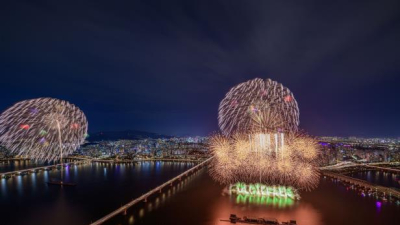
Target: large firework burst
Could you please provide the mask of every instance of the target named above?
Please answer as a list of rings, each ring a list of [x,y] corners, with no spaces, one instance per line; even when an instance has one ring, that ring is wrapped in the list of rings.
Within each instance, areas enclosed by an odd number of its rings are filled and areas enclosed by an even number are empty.
[[[222,135],[216,135],[211,138],[210,147],[214,157],[210,165],[210,173],[215,180],[226,185],[233,184],[238,182],[251,183],[260,183],[270,185],[292,186],[298,189],[310,190],[316,187],[319,179],[318,166],[316,160],[318,156],[318,144],[314,139],[308,136],[299,134],[293,135],[287,137],[283,146],[279,145],[279,151],[275,151],[273,144],[270,148],[260,143],[260,134],[242,135],[238,134],[229,138]],[[274,141],[274,136],[272,136],[272,144]]]
[[[19,102],[9,108],[0,115],[0,143],[13,152],[19,155],[24,155],[35,160],[43,160],[48,161],[57,160],[71,153],[83,143],[87,134],[88,124],[84,113],[76,106],[66,101],[52,98],[38,98]]]
[[[239,84],[231,89],[226,95],[224,99],[220,102],[218,119],[220,128],[223,134],[228,135],[232,135],[236,133],[261,132],[259,133],[283,132],[292,132],[296,131],[299,124],[299,111],[297,103],[293,95],[289,89],[278,83],[269,79],[265,80],[258,78]]]
[[[212,137],[210,142],[211,150],[214,156],[210,168],[210,172],[213,178],[221,183],[229,185],[239,182],[251,184],[275,185],[293,187],[299,189],[311,190],[317,186],[319,177],[316,161],[318,154],[318,145],[314,139],[298,132],[299,118],[299,109],[296,101],[289,89],[278,83],[269,79],[264,80],[258,78],[240,84],[232,88],[220,103],[218,120],[222,135],[216,135]]]

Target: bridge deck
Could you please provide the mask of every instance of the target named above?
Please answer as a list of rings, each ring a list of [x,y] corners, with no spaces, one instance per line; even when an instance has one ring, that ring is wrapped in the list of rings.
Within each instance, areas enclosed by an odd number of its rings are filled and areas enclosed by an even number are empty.
[[[1,178],[8,175],[13,175],[28,172],[32,172],[38,170],[45,170],[50,168],[54,168],[58,167],[62,165],[75,164],[79,162],[80,163],[92,162],[109,163],[134,163],[146,161],[161,161],[182,162],[199,162],[198,160],[180,159],[161,159],[163,158],[157,159],[146,159],[127,161],[119,161],[105,160],[93,159],[77,157],[68,157],[64,159],[77,160],[81,160],[81,161],[58,164],[44,166],[28,168],[26,169],[17,170],[1,173],[0,174],[0,178]],[[23,160],[27,160],[29,159],[25,159]]]
[[[382,167],[369,165],[363,165],[366,167],[375,169],[388,171],[398,173],[400,173],[400,170],[398,169],[390,168],[386,167]]]
[[[347,163],[339,163],[335,165],[320,167],[321,170],[337,170],[355,167],[363,167],[371,169],[380,170],[396,173],[400,173],[400,169],[398,169],[387,167],[382,167],[382,165],[398,165],[398,163],[386,163],[388,162],[380,163],[359,163],[349,162]]]
[[[26,169],[10,171],[8,172],[0,173],[0,178],[9,175],[13,175],[27,172],[31,172],[39,170],[45,170],[49,168],[56,168],[63,165],[75,164],[78,162],[73,162],[75,163],[63,163],[51,165],[46,166],[36,167]],[[81,162],[85,162],[87,161],[83,161]]]
[[[368,188],[378,191],[382,193],[390,194],[400,198],[400,191],[398,191],[394,189],[373,184],[368,182],[367,181],[351,177],[341,174],[339,174],[331,172],[324,171],[322,174],[330,177],[336,178],[340,180],[346,181],[346,182],[354,184]]]

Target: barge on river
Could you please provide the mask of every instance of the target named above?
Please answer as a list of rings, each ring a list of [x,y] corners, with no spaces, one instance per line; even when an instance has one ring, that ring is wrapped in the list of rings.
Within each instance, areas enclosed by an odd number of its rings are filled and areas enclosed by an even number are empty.
[[[284,222],[280,223],[275,219],[271,219],[252,217],[245,216],[242,218],[235,215],[237,214],[231,214],[229,218],[229,220],[220,220],[222,221],[229,222],[234,224],[238,223],[247,224],[251,224],[278,225],[297,225],[296,221],[295,220],[291,220],[288,222]]]

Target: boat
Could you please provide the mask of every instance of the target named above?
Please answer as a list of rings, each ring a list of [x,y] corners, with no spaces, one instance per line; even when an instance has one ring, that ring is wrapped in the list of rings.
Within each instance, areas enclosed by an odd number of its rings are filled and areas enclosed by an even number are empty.
[[[297,225],[297,223],[295,220],[291,220],[287,222],[284,222],[280,223],[275,219],[270,219],[253,217],[245,216],[243,218],[239,217],[235,214],[230,214],[229,220],[220,220],[222,221],[229,222],[234,224],[239,223],[247,224],[251,224],[278,225]]]
[[[76,183],[66,182],[58,180],[51,180],[47,182],[48,185],[52,185],[65,186],[74,186],[78,185]]]

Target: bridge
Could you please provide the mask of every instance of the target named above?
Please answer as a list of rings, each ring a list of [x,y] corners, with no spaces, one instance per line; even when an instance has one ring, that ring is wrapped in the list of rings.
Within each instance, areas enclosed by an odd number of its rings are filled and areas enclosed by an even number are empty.
[[[197,165],[177,176],[160,185],[146,193],[126,204],[117,209],[109,214],[90,224],[91,225],[98,225],[102,224],[115,216],[119,214],[126,214],[128,209],[134,205],[141,202],[146,202],[148,198],[152,195],[156,193],[161,193],[163,189],[167,187],[172,186],[175,181],[179,181],[183,179],[182,178],[186,177],[205,166],[212,158],[213,157],[209,158]]]
[[[383,165],[399,165],[399,163],[389,163],[385,162],[375,163],[362,163],[346,162],[342,162],[334,165],[322,167],[319,168],[322,170],[337,170],[355,167],[363,167],[371,169],[378,170],[395,173],[399,173],[400,175],[400,169],[398,169],[387,167],[383,167]]]
[[[35,173],[39,171],[56,169],[57,168],[62,166],[65,167],[69,165],[75,165],[84,164],[92,161],[88,159],[85,160],[68,163],[63,163],[45,166],[39,167],[30,168],[26,169],[18,170],[8,172],[0,173],[0,178],[7,178],[18,175],[22,175],[31,173]]]
[[[364,180],[359,179],[340,174],[326,171],[323,171],[322,174],[326,176],[334,178],[352,184],[357,185],[361,187],[368,188],[384,194],[388,194],[392,196],[394,196],[400,199],[400,191],[398,191],[394,189],[373,184],[370,183]]]
[[[1,159],[0,160],[1,162],[12,161],[28,161],[31,159],[27,158],[3,158]]]
[[[66,163],[50,165],[46,166],[36,167],[31,168],[0,173],[0,178],[7,178],[18,175],[22,175],[31,173],[35,173],[39,171],[56,169],[57,168],[62,166],[73,165],[85,164],[90,162],[111,163],[115,164],[124,163],[134,163],[146,161],[159,161],[182,162],[196,162],[194,163],[200,162],[200,160],[184,159],[170,159],[158,158],[129,160],[111,160],[93,159],[89,158],[79,157],[70,156],[65,158],[67,160],[75,160],[74,162],[70,162]],[[22,158],[18,160],[30,160],[28,159],[22,159]],[[8,160],[12,160],[14,159],[10,159]]]
[[[400,174],[400,170],[398,169],[391,168],[385,167],[376,166],[370,165],[364,165],[365,167],[378,170],[385,171],[389,172],[396,173]]]

